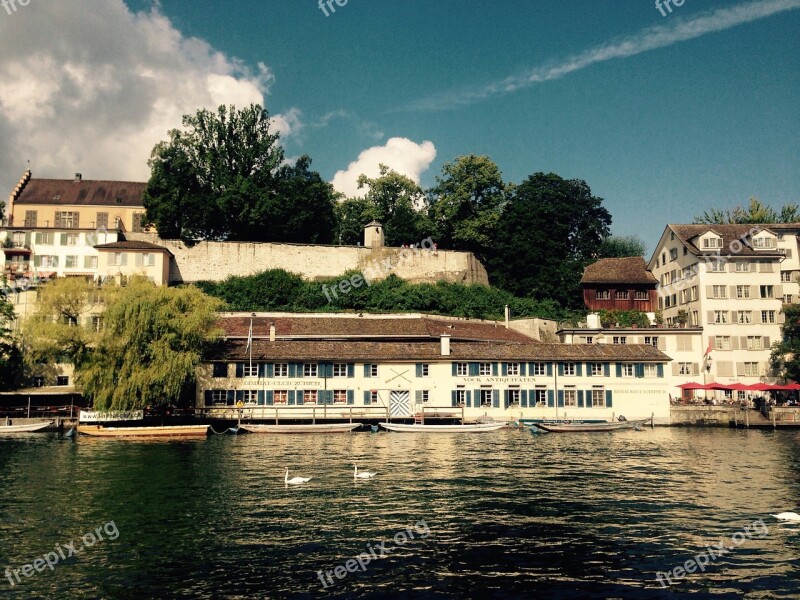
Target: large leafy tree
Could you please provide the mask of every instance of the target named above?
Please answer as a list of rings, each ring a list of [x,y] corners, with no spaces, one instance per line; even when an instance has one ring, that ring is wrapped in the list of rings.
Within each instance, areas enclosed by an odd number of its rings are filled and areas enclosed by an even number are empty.
[[[335,201],[336,194],[331,184],[323,180],[320,174],[310,169],[311,157],[304,155],[298,159],[294,165],[284,165],[276,172],[276,194],[271,194],[259,212],[262,217],[265,234],[260,237],[271,241],[300,242],[318,244],[326,244],[334,241],[333,235],[336,226]],[[250,239],[259,239],[259,229],[250,233]]]
[[[536,173],[515,188],[498,223],[497,234],[489,263],[490,281],[517,295],[558,302],[563,307],[578,307],[581,303],[580,280],[584,267],[595,259],[603,240],[608,237],[611,215],[602,205],[602,199],[592,195],[589,186],[583,180],[565,180],[555,174]]]
[[[332,239],[334,198],[333,188],[316,173],[310,170],[311,158],[303,156],[293,165],[283,165],[284,151],[278,143],[279,134],[271,132],[268,112],[258,104],[242,109],[220,106],[215,114],[205,109],[183,117],[184,130],[170,130],[168,140],[155,145],[149,164],[152,172],[143,198],[148,218],[164,238],[255,241],[328,242]]]
[[[339,202],[335,208],[336,220],[336,228],[334,236],[334,241],[339,244],[350,245],[357,245],[363,242],[365,226],[370,222],[380,218],[377,208],[367,198],[350,198]]]
[[[646,248],[646,244],[638,235],[631,235],[629,236],[610,236],[604,239],[598,252],[598,258],[615,258],[645,256]]]
[[[97,410],[132,410],[173,404],[186,394],[194,380],[195,370],[206,350],[220,334],[215,328],[216,314],[222,303],[193,287],[177,288],[158,287],[141,278],[134,278],[109,303],[104,315],[104,326],[94,350],[77,370],[77,380]]]
[[[15,313],[12,305],[8,300],[5,294],[0,293],[0,390],[7,390],[15,388],[19,384],[22,373],[22,361],[20,348],[12,327],[15,320]]]
[[[380,175],[376,178],[369,178],[365,175],[361,175],[358,180],[359,188],[367,188],[364,198],[373,207],[375,216],[384,226],[387,246],[395,246],[418,243],[430,234],[433,226],[429,219],[422,211],[425,204],[424,194],[420,186],[407,177],[392,170],[385,165],[380,165]]]
[[[507,188],[497,165],[487,156],[468,155],[459,157],[455,161],[443,165],[441,177],[437,177],[437,185],[429,191],[430,215],[436,225],[438,238],[443,247],[473,252],[481,261],[486,259],[488,249],[493,243]]]
[[[797,382],[800,381],[800,304],[790,304],[783,307],[785,320],[781,328],[782,340],[773,344],[771,356],[771,366],[778,372],[780,377]]]
[[[94,282],[81,278],[60,278],[43,285],[39,290],[35,312],[23,325],[27,360],[31,366],[53,365],[60,362],[67,362],[77,366],[86,358],[96,338],[96,328],[92,327],[90,315],[102,312],[105,299],[113,290],[115,286],[105,286],[101,288]]]
[[[790,203],[785,205],[778,211],[755,198],[751,198],[748,208],[736,206],[732,209],[722,209],[712,208],[705,211],[703,215],[695,218],[694,222],[700,224],[748,224],[793,223],[800,220],[800,207],[796,204]]]

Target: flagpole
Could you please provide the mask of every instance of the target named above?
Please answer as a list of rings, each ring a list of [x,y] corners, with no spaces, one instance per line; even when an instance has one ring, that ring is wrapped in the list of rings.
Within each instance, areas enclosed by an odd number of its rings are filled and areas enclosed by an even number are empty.
[[[250,319],[249,331],[248,336],[249,360],[249,370],[252,374],[252,350],[253,342],[252,344],[253,326],[253,318],[255,317],[255,313],[252,313]]]

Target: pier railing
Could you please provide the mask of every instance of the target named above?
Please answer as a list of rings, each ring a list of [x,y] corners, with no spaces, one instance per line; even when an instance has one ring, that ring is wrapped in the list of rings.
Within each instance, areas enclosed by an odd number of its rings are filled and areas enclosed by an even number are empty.
[[[277,424],[282,420],[310,420],[313,424],[318,420],[344,420],[350,422],[360,419],[380,419],[389,420],[390,416],[388,407],[380,406],[366,406],[332,405],[323,405],[299,406],[282,406],[206,407],[194,409],[196,416],[200,418],[228,420],[266,420],[273,421]]]

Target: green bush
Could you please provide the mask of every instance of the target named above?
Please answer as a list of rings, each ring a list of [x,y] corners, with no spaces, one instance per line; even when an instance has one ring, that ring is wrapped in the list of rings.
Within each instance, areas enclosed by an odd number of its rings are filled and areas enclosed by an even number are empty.
[[[244,277],[233,276],[221,282],[200,282],[196,285],[204,292],[224,301],[228,310],[249,312],[254,311],[322,312],[345,311],[388,312],[417,312],[486,319],[504,319],[504,306],[508,305],[514,318],[536,317],[560,320],[571,317],[553,301],[540,301],[530,298],[519,298],[501,289],[483,285],[467,285],[444,282],[413,284],[392,275],[383,280],[367,283],[359,271],[349,271],[338,277],[316,281],[305,281],[299,276],[281,269],[275,269]],[[340,283],[345,280],[362,283],[342,293]]]

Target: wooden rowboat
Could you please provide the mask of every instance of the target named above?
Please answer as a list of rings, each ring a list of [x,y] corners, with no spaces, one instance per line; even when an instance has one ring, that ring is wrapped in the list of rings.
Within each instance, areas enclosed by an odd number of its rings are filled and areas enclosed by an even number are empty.
[[[96,437],[121,438],[184,437],[203,437],[207,435],[209,427],[208,425],[152,426],[136,427],[107,427],[99,425],[84,425],[78,424],[78,433]]]
[[[399,432],[434,432],[438,433],[445,432],[459,432],[472,433],[496,431],[507,426],[505,423],[486,423],[464,424],[440,424],[436,425],[420,424],[405,424],[381,422],[380,426],[390,431]]]
[[[551,433],[584,432],[604,432],[637,428],[648,420],[640,420],[638,421],[623,421],[596,423],[562,423],[558,424],[546,423],[535,423],[535,427]]]
[[[0,425],[0,435],[6,434],[23,433],[34,432],[42,430],[52,425],[52,421],[48,422],[17,425]]]
[[[339,433],[348,432],[360,427],[361,423],[348,423],[340,424],[323,423],[319,424],[240,424],[239,428],[250,433],[277,434],[306,433]]]

